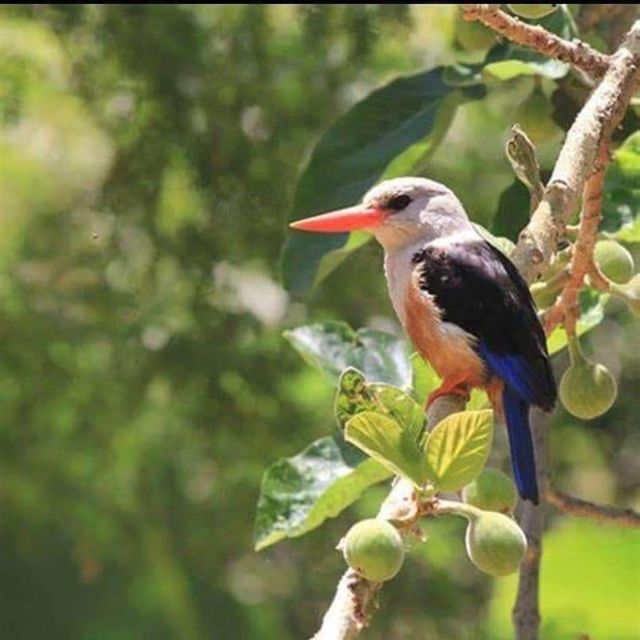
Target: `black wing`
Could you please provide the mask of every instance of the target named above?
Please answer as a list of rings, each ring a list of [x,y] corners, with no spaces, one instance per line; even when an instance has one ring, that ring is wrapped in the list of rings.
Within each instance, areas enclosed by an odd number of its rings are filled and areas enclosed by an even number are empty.
[[[429,245],[414,255],[413,260],[420,272],[420,286],[433,297],[445,320],[454,323],[477,338],[476,348],[489,368],[529,404],[535,404],[546,410],[551,409],[556,399],[556,389],[543,330],[535,312],[535,307],[527,286],[515,267],[505,255],[484,240],[457,243],[446,246]]]

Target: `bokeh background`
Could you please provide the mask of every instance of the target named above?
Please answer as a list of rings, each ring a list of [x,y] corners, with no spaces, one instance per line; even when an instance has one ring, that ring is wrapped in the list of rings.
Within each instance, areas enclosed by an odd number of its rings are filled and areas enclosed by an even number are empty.
[[[9,640],[113,640],[296,639],[312,636],[344,565],[334,546],[351,522],[374,513],[385,487],[371,489],[357,506],[303,538],[284,542],[258,554],[253,551],[253,519],[263,471],[277,459],[294,453],[334,428],[332,382],[303,362],[280,335],[285,328],[331,318],[398,332],[383,284],[378,247],[370,243],[354,255],[304,301],[291,299],[279,282],[279,258],[296,178],[318,136],[351,104],[396,75],[475,56],[456,44],[456,8],[450,5],[260,6],[81,6],[25,5],[0,8],[0,589],[0,635]],[[640,544],[636,533],[556,517],[547,538],[542,593],[546,639],[575,638],[581,631],[601,640],[640,638]],[[401,575],[385,591],[368,638],[508,638],[514,580],[491,580],[472,568],[463,551],[463,522],[427,523],[428,542],[416,548]],[[552,464],[558,486],[597,501],[640,507],[638,450],[639,331],[624,307],[613,305],[611,317],[591,332],[585,348],[609,366],[619,380],[620,396],[613,410],[586,424],[558,411],[552,424]],[[487,99],[460,107],[439,153],[430,160],[425,173],[454,187],[477,222],[489,221],[512,175],[502,149],[520,103],[534,89],[534,78],[521,77],[505,83]],[[539,149],[548,169],[562,140],[562,129],[554,128]],[[560,354],[555,365],[562,371],[567,357]]]

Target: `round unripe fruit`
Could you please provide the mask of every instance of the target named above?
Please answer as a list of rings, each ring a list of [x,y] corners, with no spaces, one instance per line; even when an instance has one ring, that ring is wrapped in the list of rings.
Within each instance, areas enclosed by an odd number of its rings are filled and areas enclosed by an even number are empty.
[[[484,50],[489,48],[496,44],[496,37],[492,31],[478,22],[459,19],[456,23],[455,32],[455,38],[460,47],[467,51]]]
[[[603,414],[611,408],[617,396],[617,386],[615,378],[604,365],[594,363],[585,359],[576,362],[569,367],[563,375],[560,383],[559,394],[563,405],[570,414],[582,419],[593,419]]]
[[[540,143],[545,142],[553,137],[559,130],[552,120],[551,115],[553,107],[550,101],[540,87],[536,86],[532,92],[519,106],[514,116],[515,120],[534,143]]]
[[[539,19],[548,15],[556,11],[558,4],[509,4],[508,7],[511,12],[517,16],[529,19]]]
[[[349,566],[365,578],[375,582],[381,582],[391,579],[399,572],[404,560],[404,548],[402,539],[396,528],[387,521],[376,519],[368,519],[359,522],[352,526],[345,537],[342,548],[345,559]]]
[[[493,512],[480,512],[480,514],[469,521],[466,532],[466,547],[469,557],[479,570],[493,576],[503,576],[516,572],[521,562],[527,547],[526,537],[516,522],[506,515]]]
[[[500,470],[492,468],[485,468],[477,478],[463,489],[463,497],[465,502],[485,511],[493,511],[503,513],[509,513],[513,511],[517,497],[515,488],[510,478]]]
[[[632,255],[627,249],[618,243],[612,240],[597,241],[594,252],[594,258],[596,263],[604,275],[612,281],[616,283],[623,284],[629,281],[633,276],[635,267]]]

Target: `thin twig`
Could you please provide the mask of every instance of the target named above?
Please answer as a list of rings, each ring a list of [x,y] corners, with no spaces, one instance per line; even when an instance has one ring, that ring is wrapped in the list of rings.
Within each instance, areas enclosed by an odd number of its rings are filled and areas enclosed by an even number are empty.
[[[605,74],[609,65],[609,58],[606,54],[602,54],[585,43],[577,40],[570,42],[549,32],[542,27],[528,24],[501,10],[499,4],[464,4],[463,9],[463,16],[465,20],[478,20],[496,32],[501,34],[511,41],[533,49],[547,56],[572,65],[589,75],[599,78]]]
[[[637,512],[630,508],[622,508],[606,505],[599,505],[570,495],[555,489],[548,487],[543,494],[544,500],[549,504],[561,511],[575,516],[588,518],[597,522],[614,524],[618,526],[638,529],[640,526],[640,513]]]
[[[574,336],[577,322],[580,312],[578,297],[584,284],[585,278],[592,270],[594,266],[593,253],[597,238],[598,227],[601,219],[602,200],[606,167],[610,157],[608,144],[605,140],[601,146],[594,173],[586,181],[583,194],[583,203],[578,234],[573,249],[569,270],[570,277],[563,287],[562,292],[556,301],[547,311],[545,315],[545,329],[548,334],[562,321],[569,336]]]

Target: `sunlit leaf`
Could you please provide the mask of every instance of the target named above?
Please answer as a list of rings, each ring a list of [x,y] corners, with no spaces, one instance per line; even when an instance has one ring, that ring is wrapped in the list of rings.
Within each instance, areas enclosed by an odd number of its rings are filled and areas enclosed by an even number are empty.
[[[443,491],[457,491],[470,482],[480,473],[486,462],[490,449],[493,432],[493,412],[489,410],[460,412],[449,416],[435,426],[429,435],[426,446],[426,460],[435,480],[436,486]]]
[[[403,430],[407,430],[416,441],[422,433],[426,420],[423,408],[418,404],[407,394],[396,387],[386,384],[367,382],[363,374],[355,369],[349,368],[342,375],[339,382],[335,405],[336,418],[341,429],[345,428],[347,422],[353,417],[365,411],[375,412],[390,418],[399,424]]]
[[[369,486],[388,478],[391,474],[389,470],[374,460],[366,457],[353,447],[347,444],[338,435],[317,440],[296,456],[279,460],[264,473],[257,509],[255,528],[255,549],[262,549],[285,538],[301,536],[320,525],[328,518],[334,517],[360,497],[363,491]]]
[[[285,337],[308,363],[323,370],[336,380],[347,367],[353,367],[362,372],[369,381],[384,382],[400,387],[409,387],[411,380],[411,368],[405,342],[390,334],[364,327],[355,331],[344,322],[327,322],[299,327],[284,333]]]
[[[482,93],[481,88],[457,89],[442,81],[442,67],[424,73],[396,79],[372,93],[349,110],[322,136],[297,184],[292,219],[354,204],[359,201],[365,192],[383,176],[389,177],[406,174],[408,168],[432,152],[446,130],[458,101],[479,97]],[[307,295],[315,282],[326,275],[358,245],[362,244],[363,236],[359,235],[356,241],[350,240],[348,234],[313,234],[296,232],[289,237],[283,252],[283,275],[286,288],[298,296]],[[396,159],[403,154],[409,154],[400,161]],[[456,100],[445,100],[455,94]]]
[[[402,475],[419,485],[424,479],[422,472],[422,454],[414,436],[410,431],[404,429],[394,420],[378,413],[372,412],[363,412],[351,419],[347,424],[344,431],[345,439],[355,445],[370,456],[378,461],[396,474]]]
[[[581,314],[576,326],[576,332],[578,336],[584,335],[599,324],[604,318],[604,310],[609,298],[609,294],[600,294],[590,290],[582,292],[580,296],[581,306]],[[564,349],[567,345],[567,335],[565,330],[561,327],[557,327],[547,338],[547,344],[550,355],[554,355]]]
[[[633,222],[620,228],[619,230],[613,233],[605,233],[605,237],[617,240],[621,242],[631,244],[640,243],[640,217]]]
[[[570,66],[556,60],[537,58],[533,53],[530,60],[516,59],[505,60],[488,64],[483,69],[482,73],[485,80],[507,81],[522,76],[541,76],[555,80],[566,76]],[[522,57],[526,57],[523,52]]]
[[[412,389],[414,398],[419,402],[425,404],[428,394],[437,388],[442,380],[436,373],[431,365],[426,361],[417,353],[413,353],[410,358],[413,373],[412,380]]]

